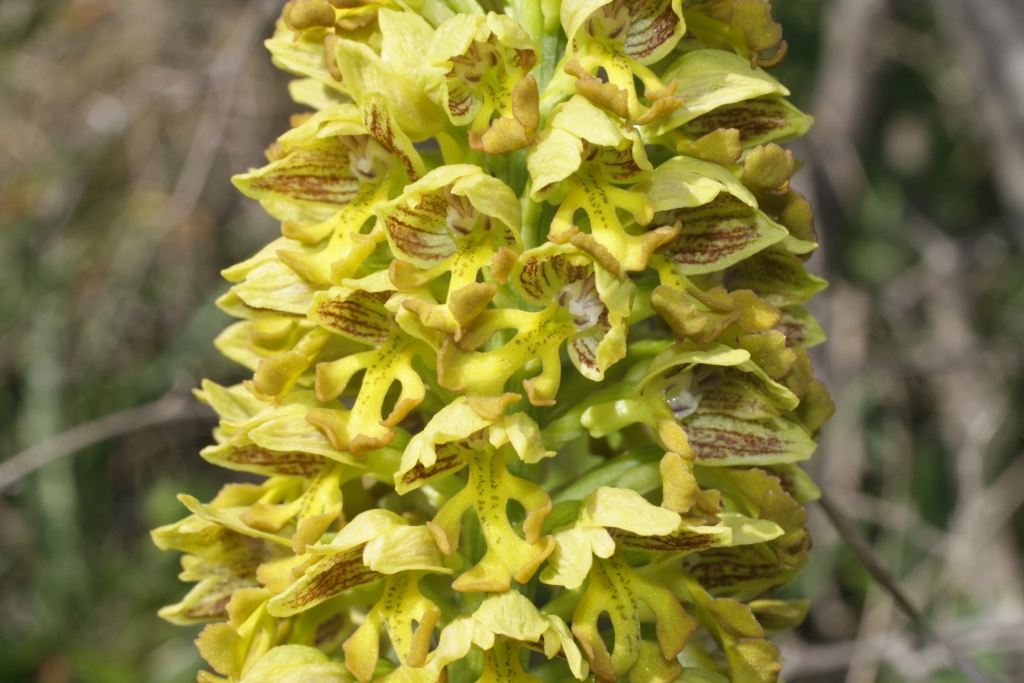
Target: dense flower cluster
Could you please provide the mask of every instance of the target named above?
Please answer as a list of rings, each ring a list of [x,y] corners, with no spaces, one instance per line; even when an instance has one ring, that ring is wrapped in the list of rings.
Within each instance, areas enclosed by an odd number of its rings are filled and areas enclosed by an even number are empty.
[[[293,74],[291,97],[316,113],[300,114],[267,153],[270,164],[235,178],[236,185],[282,223],[282,237],[224,274],[234,285],[218,304],[238,320],[216,340],[222,353],[255,372],[250,380],[228,388],[206,380],[197,395],[221,416],[206,461],[266,479],[227,486],[208,504],[182,494],[191,517],[153,532],[159,547],[184,551],[182,579],[197,585],[161,616],[179,625],[209,622],[196,642],[212,670],[198,680],[252,683],[475,683],[589,680],[640,683],[768,683],[780,676],[779,651],[764,636],[800,622],[807,605],[774,597],[804,566],[810,542],[801,505],[816,497],[815,487],[796,463],[809,457],[833,403],[812,374],[806,349],[825,337],[802,304],[826,285],[802,265],[816,245],[809,205],[788,183],[798,164],[779,144],[805,132],[811,120],[785,101],[787,90],[764,71],[783,58],[786,46],[764,0],[291,0],[267,44],[277,65]]]

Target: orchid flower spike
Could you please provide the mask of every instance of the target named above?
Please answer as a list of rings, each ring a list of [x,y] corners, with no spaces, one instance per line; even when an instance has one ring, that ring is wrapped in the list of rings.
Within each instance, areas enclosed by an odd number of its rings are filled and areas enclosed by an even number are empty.
[[[765,71],[785,58],[786,44],[765,0],[425,0],[290,0],[267,45],[277,66],[296,76],[290,94],[305,109],[267,151],[268,165],[235,177],[235,184],[281,222],[281,237],[223,274],[233,285],[217,304],[237,320],[215,341],[218,348],[253,374],[233,387],[206,381],[195,395],[221,418],[205,460],[247,474],[247,483],[226,485],[210,502],[179,496],[190,516],[152,532],[158,547],[183,551],[181,579],[195,586],[159,616],[178,625],[206,624],[196,643],[209,666],[200,683],[487,683],[506,682],[775,683],[783,665],[769,635],[800,623],[808,604],[775,597],[806,565],[810,543],[803,506],[819,494],[799,464],[813,454],[820,429],[834,410],[827,389],[814,378],[806,349],[825,340],[804,304],[827,285],[804,266],[817,245],[809,203],[789,185],[798,164],[781,144],[806,132],[812,120],[787,102],[788,90]]]

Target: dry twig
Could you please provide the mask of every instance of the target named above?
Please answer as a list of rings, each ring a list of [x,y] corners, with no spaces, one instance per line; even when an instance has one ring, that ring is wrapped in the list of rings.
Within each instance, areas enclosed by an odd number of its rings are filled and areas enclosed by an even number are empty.
[[[875,657],[890,664],[911,680],[930,680],[934,674],[948,666],[948,653],[942,644],[935,644],[922,648],[911,638],[900,634],[882,633],[875,635],[866,642],[847,640],[822,644],[805,643],[794,638],[780,638],[779,644],[786,660],[785,674],[791,680],[807,677],[833,674],[846,670],[858,648],[869,649]],[[1020,651],[1024,645],[1024,623],[991,622],[966,625],[955,629],[958,633],[949,639],[963,650],[981,653]]]
[[[877,583],[890,594],[896,605],[914,624],[922,634],[945,647],[954,663],[972,683],[996,683],[996,679],[981,670],[963,653],[958,645],[942,636],[932,625],[927,618],[916,606],[900,584],[883,565],[869,542],[849,517],[838,507],[827,493],[823,489],[821,498],[818,502],[854,555]]]
[[[33,472],[49,464],[100,442],[154,426],[175,422],[212,418],[209,409],[195,403],[193,397],[173,394],[146,404],[111,414],[71,429],[13,456],[0,463],[0,492]]]

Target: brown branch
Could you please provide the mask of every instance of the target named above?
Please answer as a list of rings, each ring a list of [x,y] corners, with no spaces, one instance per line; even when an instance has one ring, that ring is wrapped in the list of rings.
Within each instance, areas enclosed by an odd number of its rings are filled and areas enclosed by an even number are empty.
[[[993,158],[995,183],[1005,207],[1019,218],[1024,216],[1024,89],[1015,60],[1024,46],[1024,13],[1018,0],[931,0],[943,31],[949,36],[960,55],[960,61],[970,74],[970,82],[975,98],[975,108],[984,123],[982,130],[988,139],[989,151]]]
[[[200,199],[223,139],[229,119],[231,107],[239,82],[242,69],[252,52],[253,45],[269,20],[277,14],[277,4],[268,0],[251,0],[233,30],[226,44],[218,54],[208,70],[209,83],[203,108],[190,148],[170,199],[162,214],[158,232],[159,237],[189,217]]]
[[[823,489],[819,504],[851,551],[856,558],[878,584],[889,593],[895,604],[914,624],[922,634],[945,647],[954,663],[968,679],[972,683],[996,683],[997,679],[978,668],[961,650],[958,645],[943,637],[932,625],[924,614],[916,606],[900,584],[885,567],[867,539],[856,525],[836,504]]]
[[[838,0],[829,4],[824,20],[823,49],[815,85],[815,95],[811,109],[817,121],[809,136],[810,143],[817,148],[816,162],[826,175],[844,214],[853,216],[866,184],[866,176],[856,149],[865,116],[871,102],[872,85],[883,56],[882,44],[888,39],[884,18],[888,10],[889,0]]]
[[[914,680],[929,680],[934,673],[948,665],[948,657],[944,647],[937,643],[921,649],[912,639],[903,634],[884,633],[872,636],[867,642],[859,643],[853,639],[827,643],[808,643],[792,636],[777,638],[778,643],[786,661],[785,673],[788,680],[823,676],[843,671],[848,667],[857,649],[866,648],[876,657],[891,664],[898,670]],[[1024,649],[1024,623],[982,623],[960,624],[955,627],[957,634],[950,638],[958,647],[971,652],[985,653],[998,652],[1018,652]]]
[[[251,0],[243,11],[226,44],[218,53],[208,71],[208,84],[204,103],[192,142],[170,199],[162,211],[154,231],[145,236],[151,248],[193,212],[202,195],[228,125],[231,107],[244,65],[261,33],[278,10],[278,4],[271,0]],[[206,418],[210,415],[208,409],[195,405],[190,397],[173,395],[81,425],[30,448],[0,463],[0,492],[41,467],[102,441],[160,424]],[[126,263],[142,263],[146,260],[135,257],[120,260]],[[136,289],[130,282],[123,289],[129,291]],[[127,277],[134,281],[141,269]]]
[[[144,429],[168,423],[212,418],[209,408],[196,404],[192,397],[177,394],[166,396],[153,402],[111,414],[99,419],[80,425],[27,449],[0,463],[0,492],[33,472],[51,463],[98,443]]]
[[[113,250],[112,268],[102,292],[95,297],[99,304],[84,332],[86,339],[102,350],[98,357],[110,352],[123,337],[130,317],[122,314],[125,307],[131,305],[133,294],[140,290],[163,240],[191,218],[201,201],[230,123],[233,104],[241,87],[244,69],[261,37],[270,26],[281,5],[273,0],[250,0],[233,21],[230,32],[205,72],[203,98],[196,125],[185,159],[177,175],[172,192],[147,229],[127,231]]]

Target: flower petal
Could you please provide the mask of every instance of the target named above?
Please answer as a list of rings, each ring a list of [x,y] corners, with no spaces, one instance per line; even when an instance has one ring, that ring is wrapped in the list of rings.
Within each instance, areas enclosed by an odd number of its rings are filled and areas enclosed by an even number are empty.
[[[316,140],[307,146],[296,147],[283,158],[255,171],[233,177],[234,184],[246,195],[259,200],[270,213],[281,220],[306,221],[318,222],[328,219],[356,196],[361,182],[349,168],[350,149],[336,138]]]
[[[677,80],[681,87],[676,94],[683,102],[682,106],[666,116],[658,119],[644,127],[644,137],[660,135],[719,107],[767,95],[790,95],[788,90],[760,68],[752,69],[749,60],[726,51],[709,49],[688,52],[667,68],[661,77],[665,81]]]
[[[747,188],[732,173],[718,165],[685,156],[680,156],[666,161],[655,170],[650,179],[639,184],[636,189],[645,193],[651,201],[656,212],[698,207],[707,204],[724,192],[728,193],[752,208],[757,209],[757,201]]]
[[[729,195],[720,194],[718,198],[700,207],[674,210],[656,214],[650,227],[680,223],[681,228],[677,236],[661,251],[675,262],[678,271],[684,275],[704,274],[722,270],[788,237],[789,233],[759,210],[753,209]]]
[[[679,131],[692,138],[697,138],[720,129],[734,129],[738,131],[744,149],[773,142],[782,143],[805,134],[813,123],[813,117],[803,113],[783,98],[775,96],[767,96],[720,106],[680,126]]]
[[[724,415],[696,414],[688,420],[684,428],[700,465],[721,467],[741,465],[754,466],[796,462],[810,458],[817,446],[799,425],[781,418],[766,420],[743,420]]]
[[[329,659],[327,655],[315,648],[302,645],[283,645],[273,648],[257,660],[241,679],[240,683],[348,683],[349,679],[348,673],[342,665]]]
[[[308,315],[309,319],[334,333],[364,344],[381,345],[386,342],[394,326],[391,315],[384,305],[393,292],[366,292],[345,287],[337,287],[314,295]]]
[[[579,523],[583,526],[615,527],[639,535],[661,536],[671,534],[680,525],[680,517],[678,513],[654,505],[647,501],[634,490],[620,488],[602,487],[585,498],[579,513]]]
[[[363,560],[370,569],[385,574],[395,574],[406,571],[432,571],[444,573],[451,573],[450,569],[445,568],[443,558],[429,530],[424,525],[395,527],[377,536],[369,541],[364,549]]]
[[[727,274],[726,281],[729,287],[738,289],[749,288],[770,304],[780,307],[805,303],[815,294],[825,289],[828,283],[824,280],[808,272],[801,259],[797,256],[776,248],[769,248],[749,258],[733,267]]]

